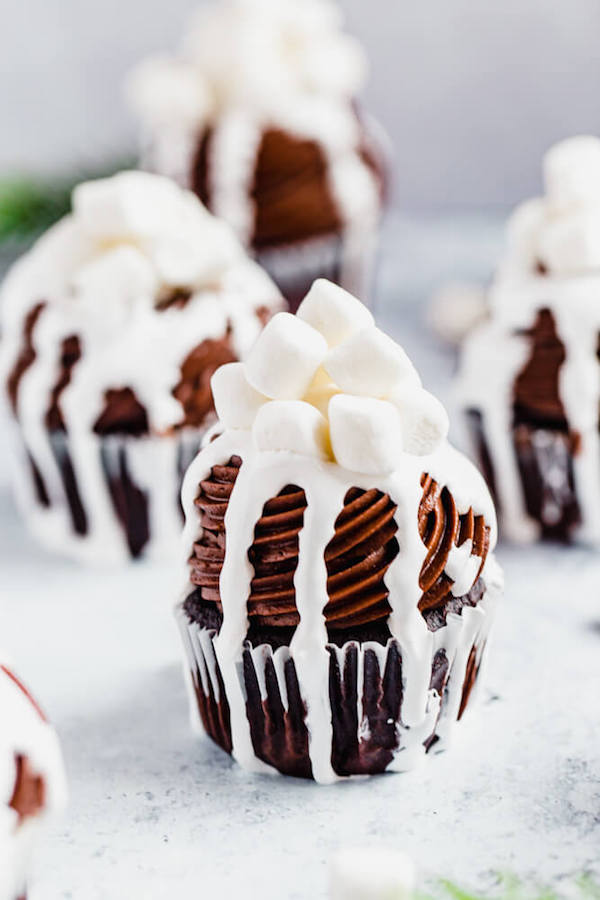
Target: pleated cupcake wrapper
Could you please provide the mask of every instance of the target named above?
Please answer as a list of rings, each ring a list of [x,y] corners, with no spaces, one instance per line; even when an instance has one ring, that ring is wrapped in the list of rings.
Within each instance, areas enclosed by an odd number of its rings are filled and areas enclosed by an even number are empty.
[[[256,259],[268,272],[280,288],[290,305],[291,311],[294,312],[316,278],[325,278],[340,284],[347,290],[367,302],[371,292],[378,228],[365,226],[358,234],[348,235],[339,234],[313,238],[291,244],[259,251]]]
[[[183,520],[179,498],[180,487],[187,467],[198,451],[205,429],[189,429],[176,435],[162,437],[104,436],[89,435],[85,452],[87,466],[82,466],[72,441],[66,432],[54,431],[45,436],[42,458],[26,445],[18,426],[13,429],[13,462],[17,500],[31,529],[47,547],[88,561],[117,561],[142,553],[162,557],[177,551]],[[80,476],[80,471],[93,472],[92,478]]]
[[[578,505],[575,493],[573,470],[573,456],[568,435],[546,429],[528,429],[526,440],[519,440],[518,428],[515,432],[515,442],[521,477],[526,496],[534,490],[534,483],[538,486],[538,497],[532,497],[529,504],[533,507],[536,498],[539,502],[534,505],[539,506],[538,515],[543,526],[551,529],[559,525],[565,516],[570,515],[572,519],[579,517],[574,508]]]
[[[528,514],[540,523],[544,532],[551,537],[567,538],[571,529],[581,521],[581,512],[574,479],[574,458],[570,436],[563,432],[520,423],[513,429],[512,440],[524,505]],[[502,512],[502,505],[498,489],[498,480],[501,474],[496,471],[488,435],[480,414],[471,410],[470,421],[474,453],[481,458],[483,470]]]
[[[464,608],[462,615],[449,615],[447,625],[434,635],[431,663],[432,682],[424,704],[424,717],[415,729],[402,724],[402,708],[405,691],[411,687],[405,683],[400,649],[396,641],[390,640],[385,646],[374,642],[358,643],[352,640],[341,647],[329,645],[329,696],[333,722],[332,765],[338,775],[357,775],[412,768],[428,748],[443,749],[448,740],[454,723],[468,701],[473,684],[465,681],[471,660],[473,681],[477,679],[484,653],[492,610],[485,598],[476,608]],[[288,646],[272,649],[268,644],[253,648],[246,642],[238,669],[238,675],[245,699],[253,746],[257,758],[287,774],[310,777],[311,773],[304,705],[299,688],[292,652]],[[228,705],[214,647],[215,632],[191,623],[181,608],[178,617],[190,669],[194,698],[203,729],[227,751],[231,752],[231,736]]]

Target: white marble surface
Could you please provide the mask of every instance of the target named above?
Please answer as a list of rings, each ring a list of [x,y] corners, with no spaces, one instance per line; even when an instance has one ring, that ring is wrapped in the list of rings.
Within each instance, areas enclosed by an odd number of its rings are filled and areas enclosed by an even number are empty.
[[[47,555],[29,540],[15,514],[3,468],[0,475],[0,642],[53,718],[64,743],[71,788],[69,815],[54,830],[40,856],[33,900],[109,900],[180,897],[318,900],[327,896],[327,863],[335,849],[346,844],[388,844],[413,855],[426,882],[445,875],[470,886],[491,887],[495,872],[512,872],[533,881],[563,885],[586,869],[600,879],[600,559],[590,551],[550,547],[532,550],[500,549],[509,585],[492,644],[486,685],[479,708],[465,719],[453,749],[428,759],[417,772],[323,787],[293,779],[245,776],[220,750],[190,732],[179,660],[179,643],[171,611],[177,577],[169,566],[135,565],[119,571],[87,571]],[[483,219],[466,227],[464,221],[401,223],[389,231],[381,280],[380,318],[406,345],[423,371],[426,383],[447,398],[452,357],[424,335],[418,315],[427,291],[442,277],[484,277],[498,248],[498,226]]]

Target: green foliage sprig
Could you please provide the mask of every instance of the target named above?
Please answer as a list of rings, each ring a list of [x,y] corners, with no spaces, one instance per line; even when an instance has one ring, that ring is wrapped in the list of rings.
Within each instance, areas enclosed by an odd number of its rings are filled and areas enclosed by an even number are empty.
[[[24,242],[32,239],[59,219],[69,211],[72,189],[81,181],[108,176],[122,169],[134,167],[135,163],[130,159],[116,161],[97,170],[84,171],[52,178],[45,178],[25,175],[0,177],[0,244],[11,242]]]

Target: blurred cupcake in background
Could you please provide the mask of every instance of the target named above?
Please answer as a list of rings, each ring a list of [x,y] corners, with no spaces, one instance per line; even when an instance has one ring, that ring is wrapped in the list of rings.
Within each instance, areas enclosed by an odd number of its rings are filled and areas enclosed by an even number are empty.
[[[213,213],[225,220],[271,274],[294,310],[316,277],[326,277],[364,297],[370,283],[385,181],[385,168],[380,131],[358,111],[355,98],[365,82],[366,64],[359,43],[342,31],[342,15],[336,4],[327,0],[223,0],[199,11],[187,32],[178,56],[149,58],[133,72],[128,85],[130,99],[143,125],[143,166],[169,176],[195,192]]]
[[[170,553],[179,536],[182,519],[179,497],[181,476],[214,418],[210,378],[219,365],[244,356],[272,312],[282,306],[279,292],[267,275],[248,257],[229,227],[208,214],[196,197],[162,176],[127,171],[109,179],[85,183],[74,189],[72,213],[49,230],[9,272],[0,295],[2,338],[0,353],[0,377],[15,429],[15,483],[18,499],[31,528],[50,547],[88,561],[117,561],[146,552],[157,556]]]
[[[0,900],[23,900],[26,895],[35,850],[51,818],[61,813],[66,805],[66,785],[61,752],[56,734],[27,690],[8,667],[0,661]]]
[[[473,332],[464,345],[459,387],[462,402],[469,415],[477,452],[499,507],[504,534],[512,540],[525,541],[539,536],[567,540],[578,539],[599,546],[600,538],[600,139],[582,135],[560,143],[549,150],[544,159],[545,194],[519,205],[508,222],[508,251],[490,292],[490,319]]]

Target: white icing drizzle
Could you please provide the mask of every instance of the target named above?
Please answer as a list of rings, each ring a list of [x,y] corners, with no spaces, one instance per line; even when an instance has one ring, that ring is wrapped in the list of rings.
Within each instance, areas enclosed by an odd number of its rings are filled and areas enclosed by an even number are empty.
[[[143,125],[143,163],[147,168],[175,177],[189,188],[194,154],[204,130],[212,129],[208,174],[213,211],[230,224],[246,247],[252,242],[255,214],[251,191],[261,139],[266,130],[274,128],[319,145],[325,157],[330,190],[342,225],[341,285],[361,295],[369,281],[381,208],[378,178],[360,155],[362,129],[350,100],[363,84],[365,66],[362,50],[342,31],[338,8],[325,0],[281,0],[274,4],[229,0],[204,10],[187,36],[182,56],[169,61],[164,58],[143,62],[130,78],[129,94]],[[210,105],[203,101],[194,143],[190,138],[190,111],[173,101],[172,114],[165,119],[165,94],[179,78],[186,97],[191,80],[214,98]],[[182,73],[182,59],[187,59],[187,68]]]
[[[268,276],[246,256],[227,227],[210,216],[195,198],[166,182],[173,196],[164,202],[165,179],[139,173],[126,173],[93,186],[105,191],[103,212],[112,217],[112,231],[91,234],[81,213],[76,212],[52,228],[8,274],[1,296],[2,345],[0,349],[0,382],[4,387],[23,349],[25,318],[40,301],[46,303],[31,334],[35,357],[19,382],[17,417],[21,429],[13,464],[19,476],[19,501],[33,529],[48,545],[87,561],[121,561],[129,552],[111,499],[101,454],[106,442],[92,431],[103,409],[107,390],[129,387],[146,410],[150,436],[142,438],[113,437],[105,446],[108,460],[123,452],[127,469],[135,482],[147,495],[151,534],[147,554],[162,555],[176,544],[180,526],[177,459],[183,444],[200,443],[202,427],[176,431],[185,413],[172,393],[181,378],[180,367],[190,352],[206,339],[220,340],[229,333],[233,352],[242,359],[262,329],[256,310],[262,307],[275,311],[281,304],[280,295]],[[70,382],[59,397],[65,427],[64,441],[45,426],[53,388],[59,379],[62,341],[74,334],[80,339],[81,356],[72,369]],[[136,264],[148,271],[148,290],[130,288],[117,264],[112,275],[88,275],[87,287],[81,287],[80,277],[94,265],[116,259],[115,248],[136,250]],[[74,534],[56,452],[69,453],[89,526],[85,537]],[[165,206],[164,223],[158,222],[155,233],[122,231],[139,212],[129,193],[132,185]],[[163,271],[165,246],[171,238],[179,240],[174,258],[182,273],[193,260],[196,272],[193,283],[167,283],[155,272]],[[38,469],[50,500],[50,507],[42,506],[31,488],[25,487],[29,463],[18,444],[22,441]],[[190,298],[184,306],[158,310],[158,299],[174,287],[189,290]]]
[[[396,514],[400,552],[388,569],[385,580],[392,610],[388,626],[401,651],[403,668],[402,747],[388,768],[398,770],[409,767],[424,753],[423,742],[432,733],[440,708],[440,698],[429,687],[433,657],[438,649],[444,649],[453,669],[447,721],[457,716],[468,658],[474,644],[481,651],[501,586],[493,556],[488,557],[483,575],[487,594],[475,608],[464,608],[461,615],[448,615],[448,624],[432,634],[417,607],[420,596],[418,577],[427,551],[418,532],[418,510],[422,495],[419,478],[424,470],[452,492],[460,514],[471,508],[491,527],[490,548],[496,541],[495,516],[492,501],[480,475],[463,456],[445,442],[429,457],[402,454],[397,470],[388,476],[370,476],[344,470],[338,464],[286,451],[257,451],[249,431],[229,429],[202,450],[186,474],[182,494],[186,523],[183,541],[186,563],[190,548],[199,536],[198,512],[194,504],[200,482],[208,477],[213,466],[225,463],[235,454],[243,461],[230,497],[225,520],[226,550],[220,581],[224,623],[214,645],[230,705],[234,757],[250,771],[272,771],[254,755],[246,711],[241,662],[248,625],[247,604],[253,571],[247,555],[265,503],[291,483],[305,490],[308,504],[299,538],[299,560],[294,580],[300,622],[289,647],[271,653],[283,698],[285,681],[283,668],[286,658],[294,659],[302,698],[306,704],[310,759],[315,779],[326,784],[337,779],[331,763],[332,727],[328,688],[329,656],[323,611],[328,599],[324,551],[335,532],[335,522],[349,488],[377,489],[388,494],[398,508]],[[368,642],[360,650],[374,649],[383,667],[387,648]],[[268,650],[253,650],[257,673],[263,668],[259,657]],[[366,727],[359,700],[359,730]],[[458,580],[463,577],[454,558],[454,572]],[[471,571],[470,559],[464,565]]]
[[[33,853],[48,824],[48,820],[62,811],[66,803],[66,784],[61,754],[56,734],[49,724],[43,720],[30,698],[10,676],[4,666],[0,671],[0,720],[3,724],[0,733],[0,900],[13,900],[24,892]],[[26,757],[33,773],[43,778],[45,786],[44,809],[34,816],[20,822],[17,812],[9,806],[14,790],[17,776],[16,759],[20,755]]]

